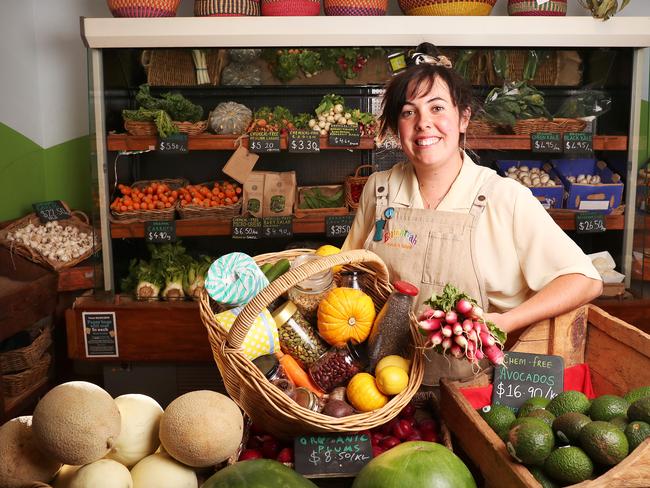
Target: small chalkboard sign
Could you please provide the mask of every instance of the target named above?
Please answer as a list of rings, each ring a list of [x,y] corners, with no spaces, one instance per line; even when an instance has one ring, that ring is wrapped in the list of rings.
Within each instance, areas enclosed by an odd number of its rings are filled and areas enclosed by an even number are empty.
[[[534,397],[542,397],[551,399],[563,391],[564,365],[562,356],[523,353],[507,351],[502,365],[498,365],[495,369],[493,383],[492,404],[500,404],[505,405],[516,411],[527,399]]]
[[[580,234],[597,233],[606,232],[605,216],[601,213],[591,212],[578,212],[576,215],[576,233]]]
[[[262,217],[262,236],[270,238],[277,238],[292,237],[293,233],[293,217],[289,215],[290,216],[280,216]]]
[[[63,203],[59,200],[38,202],[31,205],[42,222],[56,221],[58,220],[69,219],[71,215]]]
[[[232,228],[231,237],[234,239],[259,239],[262,234],[262,219],[257,217],[236,217],[232,219]]]
[[[85,352],[87,357],[119,357],[118,346],[116,317],[115,312],[82,312],[82,321],[84,329]]]
[[[562,153],[563,151],[562,138],[560,133],[544,132],[531,133],[531,148],[533,153]]]
[[[173,221],[145,221],[145,227],[144,236],[146,242],[155,243],[170,243],[176,241],[176,222],[172,220]]]
[[[320,151],[320,133],[313,130],[295,130],[288,133],[288,142],[287,147],[289,152],[300,153],[316,153]]]
[[[372,458],[372,449],[369,435],[364,433],[342,433],[340,434],[318,434],[301,436],[294,438],[295,467],[296,471],[308,478],[331,477],[354,477]]]
[[[348,215],[332,216],[325,216],[325,229],[326,237],[346,237],[350,231],[351,226],[355,216],[353,213]]]
[[[176,134],[172,134],[165,138],[159,138],[156,148],[158,152],[166,154],[183,154],[188,152],[188,135],[183,133],[178,133]]]
[[[563,137],[564,141],[564,154],[589,154],[593,152],[593,134],[585,132],[566,132]]]
[[[249,133],[249,152],[260,153],[280,152],[280,134],[276,131],[270,132],[272,131],[266,132],[257,131]]]
[[[343,147],[358,146],[360,143],[360,134],[357,126],[338,124],[332,124],[329,129],[328,142],[329,146]]]

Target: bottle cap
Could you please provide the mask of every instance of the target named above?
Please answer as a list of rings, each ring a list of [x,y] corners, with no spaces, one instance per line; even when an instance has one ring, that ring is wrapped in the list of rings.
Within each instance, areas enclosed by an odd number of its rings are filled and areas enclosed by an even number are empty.
[[[279,363],[277,358],[272,354],[266,354],[268,355],[263,355],[253,360],[253,364],[255,364],[266,377],[267,379],[271,379],[275,376],[277,372],[279,367]]]
[[[394,288],[399,292],[406,295],[413,296],[417,296],[420,290],[414,285],[408,282],[404,281],[395,281],[393,284]]]

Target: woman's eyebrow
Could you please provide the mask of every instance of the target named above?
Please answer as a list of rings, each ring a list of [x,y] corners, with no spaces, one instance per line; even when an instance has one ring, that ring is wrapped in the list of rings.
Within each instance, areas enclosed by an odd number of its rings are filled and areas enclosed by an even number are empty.
[[[431,102],[441,101],[446,102],[446,100],[444,98],[440,97],[434,97],[432,98],[427,100],[425,103],[433,103]],[[408,100],[404,102],[404,105],[413,105],[415,104],[411,101]]]

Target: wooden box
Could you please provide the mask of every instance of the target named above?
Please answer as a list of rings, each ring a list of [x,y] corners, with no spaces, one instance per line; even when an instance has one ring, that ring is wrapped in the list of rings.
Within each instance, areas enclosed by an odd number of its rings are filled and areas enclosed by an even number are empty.
[[[525,331],[511,350],[521,352],[559,355],[564,358],[566,367],[586,362],[590,367],[593,387],[596,395],[607,394],[623,395],[628,391],[637,387],[650,384],[650,336],[592,305],[586,305],[566,314],[534,324]],[[505,444],[464,397],[459,388],[466,386],[478,386],[490,384],[491,371],[484,371],[469,384],[443,380],[441,387],[441,413],[444,421],[454,435],[454,444],[466,453],[479,468],[486,480],[485,487],[496,488],[540,487],[538,483],[526,467],[515,462],[508,453]],[[589,488],[650,487],[650,439],[647,439],[622,462],[595,479],[577,484],[572,487]]]

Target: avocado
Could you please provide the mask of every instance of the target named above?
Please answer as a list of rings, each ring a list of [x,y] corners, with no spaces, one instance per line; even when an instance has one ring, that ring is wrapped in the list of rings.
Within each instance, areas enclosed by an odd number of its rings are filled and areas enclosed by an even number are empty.
[[[567,390],[554,397],[546,408],[557,417],[568,412],[576,412],[584,414],[588,413],[590,401],[582,392],[573,390]]]
[[[618,416],[625,415],[629,406],[628,402],[624,398],[614,395],[603,395],[594,399],[589,410],[589,415],[593,421],[609,421],[613,418]]]
[[[524,417],[534,410],[539,409],[544,409],[548,404],[551,400],[544,397],[532,397],[525,401],[519,409],[517,413],[517,417]]]
[[[625,430],[629,422],[629,421],[626,415],[619,415],[609,420],[610,424],[611,423],[623,431]]]
[[[542,468],[535,466],[530,466],[529,470],[533,476],[539,483],[543,488],[558,488],[558,485],[551,480],[544,472]]]
[[[510,408],[504,405],[495,404],[497,405],[486,406],[479,410],[479,413],[486,422],[501,438],[505,440],[511,425],[515,421],[516,417]]]
[[[537,465],[541,465],[551,452],[554,446],[554,437],[551,428],[542,421],[537,422],[528,422],[522,423],[510,429],[506,445],[509,452],[516,460],[524,464]]]
[[[588,479],[592,476],[594,467],[592,460],[581,448],[573,446],[564,446],[555,450],[549,455],[544,464],[544,472],[552,479],[560,483],[564,486],[579,483]]]
[[[650,424],[642,421],[633,421],[629,423],[625,430],[625,435],[628,441],[629,445],[629,451],[631,452],[643,442],[646,438],[650,437]]]
[[[529,413],[527,417],[538,418],[544,422],[551,427],[555,418],[553,414],[547,410],[543,409],[536,409]]]
[[[650,396],[650,385],[648,386],[643,386],[632,390],[627,393],[624,397],[626,401],[630,404],[634,403],[635,401],[640,399],[646,397]]]
[[[629,445],[626,437],[623,431],[608,422],[602,421],[593,421],[582,428],[579,435],[579,444],[592,460],[600,464],[608,466],[612,466],[617,464],[627,456],[629,451]]]
[[[578,440],[579,434],[582,428],[591,422],[591,419],[585,415],[577,412],[568,412],[558,417],[553,421],[552,428],[559,440],[564,444],[576,444]]]
[[[640,399],[633,402],[628,409],[627,416],[630,421],[635,420],[644,421],[642,422],[650,423],[650,397],[645,397]]]

